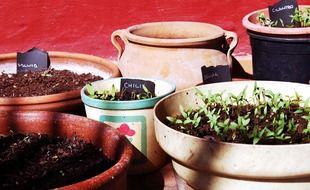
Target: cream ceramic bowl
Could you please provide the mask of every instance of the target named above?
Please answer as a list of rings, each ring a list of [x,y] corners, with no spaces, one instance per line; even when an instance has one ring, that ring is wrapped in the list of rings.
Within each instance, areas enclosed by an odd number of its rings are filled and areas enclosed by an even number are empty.
[[[154,109],[155,127],[156,138],[160,145],[166,153],[172,157],[173,166],[177,174],[181,177],[191,186],[196,189],[225,190],[280,190],[284,189],[305,190],[310,188],[310,166],[309,162],[310,152],[310,144],[288,145],[254,145],[227,143],[210,141],[185,134],[177,131],[169,127],[164,124],[165,117],[169,115],[175,115],[179,113],[179,105],[182,104],[186,108],[192,105],[194,108],[202,104],[201,100],[195,96],[195,87],[177,92],[163,99],[157,103]],[[284,95],[294,95],[295,91],[305,99],[310,98],[310,86],[305,84],[291,83],[287,82],[257,81],[257,85],[273,91],[282,93]],[[234,94],[238,94],[247,86],[248,96],[251,96],[253,88],[254,81],[240,81],[236,82],[227,82],[210,84],[196,87],[205,93],[211,90],[213,92],[230,92]]]

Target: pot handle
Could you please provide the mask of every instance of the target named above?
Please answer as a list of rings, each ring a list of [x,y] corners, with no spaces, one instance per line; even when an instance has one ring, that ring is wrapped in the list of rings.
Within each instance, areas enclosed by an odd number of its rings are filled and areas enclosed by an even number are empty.
[[[238,43],[238,37],[236,33],[231,31],[224,31],[224,33],[226,40],[231,39],[231,41],[229,45],[229,48],[227,52],[227,60],[230,65],[231,68],[232,66],[232,54],[234,50]]]
[[[125,30],[124,29],[121,29],[114,31],[111,36],[111,39],[112,43],[114,46],[118,51],[118,60],[119,60],[124,51],[124,49],[118,40],[119,39],[121,39],[123,41],[124,45],[127,45],[129,43],[127,39],[124,34]]]

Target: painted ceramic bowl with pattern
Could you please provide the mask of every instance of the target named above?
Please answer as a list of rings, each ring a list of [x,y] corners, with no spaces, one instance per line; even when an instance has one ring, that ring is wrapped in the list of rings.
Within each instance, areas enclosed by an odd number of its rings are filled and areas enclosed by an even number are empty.
[[[170,82],[158,79],[138,78],[128,78],[131,79],[139,79],[151,81],[155,83],[155,97],[147,99],[122,101],[111,101],[92,98],[87,95],[86,88],[85,86],[81,91],[81,98],[84,103],[87,117],[107,124],[117,129],[121,134],[125,135],[135,148],[132,164],[129,170],[130,174],[145,173],[150,172],[160,168],[166,163],[168,156],[160,147],[155,138],[153,115],[153,108],[159,100],[175,91],[175,85],[170,83]],[[120,91],[120,83],[122,78],[112,78],[110,79],[97,81],[92,83],[94,90],[110,90],[113,84],[115,86],[117,91]]]

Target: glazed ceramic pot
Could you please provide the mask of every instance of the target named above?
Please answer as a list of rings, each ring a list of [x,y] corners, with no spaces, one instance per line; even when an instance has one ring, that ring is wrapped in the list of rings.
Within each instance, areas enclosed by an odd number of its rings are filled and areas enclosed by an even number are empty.
[[[30,97],[14,97],[10,98],[4,97],[0,97],[0,111],[23,110],[42,110],[49,111],[72,112],[79,112],[79,110],[83,110],[83,104],[80,97],[80,89],[70,91],[56,94],[42,96]],[[115,77],[119,77],[120,73],[117,66],[113,63],[103,58],[98,57],[90,55],[73,53],[61,52],[48,52],[50,57],[51,67],[60,70],[66,69],[74,72],[79,74],[86,73],[91,73],[100,76],[105,79]],[[8,54],[0,54],[0,68],[1,72],[10,73],[16,73],[16,53],[10,53]]]
[[[114,129],[108,125],[79,116],[70,114],[42,111],[18,111],[16,112],[0,112],[0,120],[1,126],[0,131],[0,135],[8,135],[10,131],[22,133],[36,133],[47,134],[54,137],[60,136],[70,138],[76,136],[88,142],[91,142],[102,148],[103,152],[108,158],[116,161],[115,165],[103,172],[95,176],[80,182],[62,187],[56,188],[61,190],[78,189],[90,190],[101,189],[110,189],[108,190],[120,189],[125,190],[127,183],[127,173],[133,152],[132,147],[128,140]]]
[[[200,98],[195,95],[197,89],[192,88],[180,91],[166,97],[157,103],[154,109],[155,130],[156,138],[163,150],[171,156],[174,169],[178,175],[186,181],[188,185],[195,189],[216,190],[263,190],[282,190],[286,189],[303,190],[309,189],[310,183],[310,166],[308,162],[310,153],[310,144],[280,145],[255,145],[232,143],[217,142],[188,135],[173,129],[164,124],[166,116],[176,115],[179,114],[179,104],[183,105],[186,110],[190,107],[196,108],[203,103]],[[310,85],[286,82],[266,81],[257,81],[257,85],[273,91],[274,92],[292,96],[297,92],[304,99],[310,98]],[[231,82],[217,83],[199,86],[198,89],[205,93],[212,92],[212,93],[221,92],[238,94],[247,86],[248,96],[251,96],[254,88],[255,81],[239,81]]]
[[[132,26],[128,28],[114,31],[111,36],[112,42],[118,51],[118,64],[123,77],[152,77],[164,79],[176,84],[177,90],[197,85],[202,83],[201,67],[204,66],[231,65],[232,59],[231,55],[237,44],[237,36],[234,32],[226,31],[219,27],[208,23],[171,21],[173,22],[164,22],[146,23]],[[230,44],[227,43],[227,39],[232,39]],[[119,38],[123,41],[124,46],[121,45]]]
[[[110,101],[94,99],[85,94],[85,86],[81,91],[81,96],[85,106],[87,117],[102,122],[106,123],[120,131],[122,134],[126,135],[129,140],[134,146],[136,151],[135,152],[133,162],[130,168],[130,173],[132,174],[149,172],[157,169],[163,166],[167,160],[167,156],[162,150],[155,139],[153,119],[153,108],[156,102],[157,102],[162,98],[175,91],[175,85],[172,84],[163,80],[141,78],[139,79],[153,81],[155,84],[155,91],[156,97],[148,99],[124,101]],[[110,90],[113,83],[119,92],[120,82],[122,78],[114,78],[112,79],[93,82],[92,84],[95,90]]]
[[[253,75],[253,79],[264,80],[272,80],[296,82],[308,84],[310,79],[310,65],[308,60],[310,59],[310,27],[296,28],[285,28],[261,26],[256,18],[258,14],[264,12],[267,17],[269,17],[268,9],[261,9],[250,13],[245,16],[242,21],[244,26],[249,34],[252,51]],[[300,6],[300,9],[309,8],[309,6]]]

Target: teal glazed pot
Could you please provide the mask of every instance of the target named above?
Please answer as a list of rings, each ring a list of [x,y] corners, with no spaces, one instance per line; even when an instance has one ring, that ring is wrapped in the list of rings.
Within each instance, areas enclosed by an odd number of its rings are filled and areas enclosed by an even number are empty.
[[[158,144],[155,138],[153,115],[153,108],[159,100],[175,91],[176,87],[175,85],[163,80],[143,78],[130,78],[135,79],[149,80],[155,83],[155,97],[148,99],[124,101],[111,101],[95,99],[90,97],[85,93],[86,87],[81,90],[81,97],[85,107],[87,117],[107,124],[115,128],[124,135],[125,135],[135,148],[134,158],[131,166],[129,170],[130,174],[145,173],[161,168],[166,162],[168,157]],[[119,92],[121,78],[112,78],[105,80],[97,81],[92,83],[95,90],[110,90],[113,84]]]

